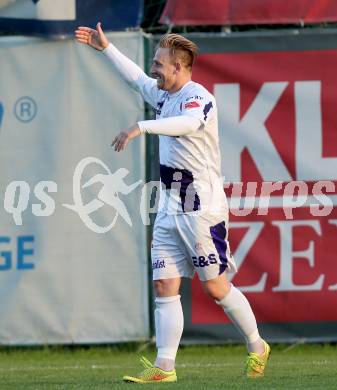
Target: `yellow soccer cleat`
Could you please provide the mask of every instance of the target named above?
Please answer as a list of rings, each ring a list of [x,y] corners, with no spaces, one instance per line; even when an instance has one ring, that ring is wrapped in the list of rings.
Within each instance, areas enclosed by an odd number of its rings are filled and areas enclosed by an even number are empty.
[[[265,369],[271,350],[270,346],[263,340],[265,351],[263,354],[249,353],[247,358],[246,367],[246,374],[248,378],[259,378],[264,376],[264,373]]]
[[[144,357],[141,357],[140,360],[145,369],[141,373],[134,377],[130,376],[124,376],[123,381],[127,382],[140,383],[144,384],[148,383],[173,382],[177,381],[176,370],[169,371],[165,371],[159,368],[153,366],[149,360]]]

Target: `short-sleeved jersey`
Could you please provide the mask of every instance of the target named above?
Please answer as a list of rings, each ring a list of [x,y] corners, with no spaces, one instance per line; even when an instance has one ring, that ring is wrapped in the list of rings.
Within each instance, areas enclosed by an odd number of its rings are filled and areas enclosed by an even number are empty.
[[[221,163],[218,136],[217,110],[215,98],[201,85],[192,81],[188,82],[177,92],[172,94],[158,89],[156,80],[148,77],[138,81],[138,87],[144,99],[156,109],[156,119],[185,115],[197,118],[200,122],[200,128],[191,134],[180,136],[159,136],[160,168],[160,174],[162,186],[159,211],[165,213],[173,214],[188,213],[209,210],[218,213],[227,212],[228,208],[223,186],[220,167]]]

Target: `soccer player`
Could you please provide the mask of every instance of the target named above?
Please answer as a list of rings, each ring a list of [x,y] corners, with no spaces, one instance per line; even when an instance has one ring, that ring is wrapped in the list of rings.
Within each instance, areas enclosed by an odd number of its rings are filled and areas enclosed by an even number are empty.
[[[155,296],[155,320],[157,355],[154,365],[142,357],[144,370],[136,376],[124,376],[124,381],[142,383],[176,382],[177,378],[175,368],[175,360],[183,329],[183,315],[179,292],[182,277],[192,278],[196,271],[204,290],[224,311],[243,336],[247,345],[248,353],[246,372],[247,377],[262,377],[270,352],[270,346],[260,337],[255,317],[249,303],[243,294],[227,280],[226,272],[235,271],[235,264],[230,252],[228,240],[228,208],[221,179],[216,100],[202,85],[191,81],[192,68],[197,52],[197,46],[185,37],[175,34],[167,34],[161,38],[154,56],[149,78],[142,69],[121,53],[106,37],[99,22],[95,29],[80,27],[74,32],[78,42],[89,45],[104,54],[127,82],[139,92],[142,96],[156,111],[156,120],[141,121],[123,131],[113,139],[112,144],[117,152],[124,150],[131,140],[145,133],[160,135],[160,173],[162,186],[160,204],[154,227],[152,247],[152,262]]]

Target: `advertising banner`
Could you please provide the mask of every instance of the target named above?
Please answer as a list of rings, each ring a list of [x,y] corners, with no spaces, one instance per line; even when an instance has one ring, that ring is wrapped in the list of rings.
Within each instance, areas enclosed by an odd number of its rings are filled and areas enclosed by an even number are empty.
[[[20,35],[42,35],[61,36],[72,35],[76,27],[81,25],[93,27],[100,21],[105,31],[117,31],[139,27],[143,16],[143,0],[132,0],[126,2],[122,0],[100,0],[100,1],[88,0],[0,0],[0,32],[8,34]]]
[[[298,339],[328,341],[337,339],[337,266],[336,244],[337,230],[337,122],[335,111],[337,80],[335,69],[337,65],[337,33],[327,30],[324,34],[314,33],[298,36],[282,33],[260,36],[204,38],[196,36],[190,38],[200,44],[201,52],[193,73],[194,79],[202,84],[215,95],[218,107],[220,145],[225,188],[231,208],[229,234],[231,249],[239,270],[231,281],[245,293],[253,308],[263,334],[271,341],[290,341]],[[188,313],[184,339],[211,340],[239,340],[240,336],[229,323],[222,310],[203,294],[198,280],[194,279],[192,284],[185,283],[188,299],[184,302]]]
[[[140,215],[139,206],[145,174],[145,138],[136,139],[124,153],[116,153],[110,146],[112,140],[120,131],[143,118],[144,108],[142,100],[119,76],[102,53],[70,40],[53,42],[35,38],[4,37],[0,41],[0,291],[0,344],[21,345],[67,343],[104,343],[146,339],[149,335],[146,230]],[[108,38],[136,63],[143,67],[143,36],[139,33],[109,33]]]
[[[335,0],[326,0],[322,1],[312,0],[294,0],[287,2],[280,0],[210,0],[206,2],[201,0],[168,0],[161,16],[160,22],[164,24],[173,25],[228,25],[261,24],[282,24],[305,23],[312,23],[333,22],[337,20],[337,6]]]

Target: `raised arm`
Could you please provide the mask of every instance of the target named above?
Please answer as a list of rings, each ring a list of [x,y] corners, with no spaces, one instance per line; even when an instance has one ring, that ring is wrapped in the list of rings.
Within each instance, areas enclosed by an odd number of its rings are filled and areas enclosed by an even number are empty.
[[[156,80],[148,77],[140,67],[123,54],[112,44],[108,40],[101,27],[101,23],[97,23],[96,30],[86,27],[81,26],[75,31],[75,35],[77,42],[88,45],[99,51],[102,51],[114,66],[124,80],[131,86],[141,93],[145,101],[146,101],[154,107],[156,107],[158,91]]]

